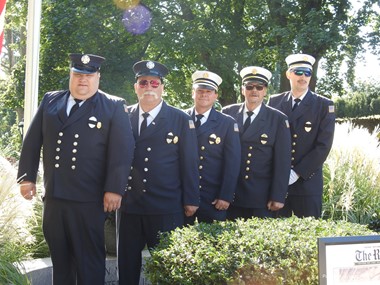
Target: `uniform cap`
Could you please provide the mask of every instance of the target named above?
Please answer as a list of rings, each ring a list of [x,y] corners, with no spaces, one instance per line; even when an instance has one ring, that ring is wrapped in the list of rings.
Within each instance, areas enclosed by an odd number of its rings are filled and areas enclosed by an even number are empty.
[[[168,68],[164,65],[158,62],[152,61],[139,61],[133,65],[133,69],[136,78],[143,76],[156,76],[161,78],[165,77],[168,73]]]
[[[258,82],[263,83],[268,86],[268,83],[272,76],[272,73],[266,69],[261,67],[253,66],[243,68],[240,72],[240,76],[242,77],[242,83],[251,82]]]
[[[213,90],[218,90],[219,86],[222,82],[222,78],[218,75],[215,73],[208,71],[195,71],[192,75],[193,86],[197,86],[203,88]]]
[[[291,69],[299,67],[308,68],[311,70],[315,61],[315,58],[312,56],[305,54],[293,54],[288,56],[287,56],[285,60],[287,64],[289,69]]]
[[[94,73],[99,71],[102,63],[105,59],[106,58],[97,55],[89,54],[71,53],[69,55],[71,62],[71,70],[77,73],[90,74]]]

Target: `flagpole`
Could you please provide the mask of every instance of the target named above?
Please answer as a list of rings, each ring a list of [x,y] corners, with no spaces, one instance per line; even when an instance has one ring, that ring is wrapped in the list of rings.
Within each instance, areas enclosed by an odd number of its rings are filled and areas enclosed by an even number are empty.
[[[39,73],[39,55],[40,33],[41,7],[41,0],[28,0],[27,32],[26,55],[25,87],[24,114],[24,127],[23,134],[25,135],[30,125],[32,119],[37,110],[38,102]]]

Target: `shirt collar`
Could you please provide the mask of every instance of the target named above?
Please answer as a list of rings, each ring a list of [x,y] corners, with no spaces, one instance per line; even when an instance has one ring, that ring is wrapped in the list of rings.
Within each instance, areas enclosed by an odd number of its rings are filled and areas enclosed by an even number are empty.
[[[147,113],[149,113],[149,117],[151,117],[153,121],[154,119],[158,114],[160,111],[162,107],[163,102],[161,99],[161,102],[154,108]],[[139,106],[139,114],[142,119],[142,114],[145,113],[142,109],[140,105]]]
[[[202,121],[207,121],[208,118],[210,114],[211,110],[211,107],[209,110],[202,114],[203,116]],[[195,116],[199,114],[194,107],[194,114]]]

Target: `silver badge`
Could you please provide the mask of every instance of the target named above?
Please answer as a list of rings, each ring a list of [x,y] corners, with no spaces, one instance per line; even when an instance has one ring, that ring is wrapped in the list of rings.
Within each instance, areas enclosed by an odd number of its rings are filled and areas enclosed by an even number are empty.
[[[153,69],[155,66],[154,62],[150,61],[149,60],[146,64],[146,67],[149,69]]]
[[[215,134],[211,134],[209,137],[209,144],[214,144],[216,140],[217,136]]]
[[[265,145],[267,143],[268,139],[268,135],[264,133],[264,134],[261,135],[261,140],[260,140],[263,145]]]
[[[310,132],[312,128],[312,125],[310,121],[306,122],[304,127],[306,132]]]
[[[97,126],[97,122],[98,122],[96,117],[92,116],[93,117],[90,117],[88,121],[88,126],[91,128],[95,128],[93,127]]]
[[[87,55],[83,55],[81,58],[81,62],[84,64],[88,64],[90,61],[90,57]]]
[[[215,134],[211,134],[209,137],[209,144],[220,144],[221,140],[222,139]]]
[[[174,134],[171,132],[170,131],[167,135],[166,140],[167,144],[171,144],[172,143],[174,138]]]

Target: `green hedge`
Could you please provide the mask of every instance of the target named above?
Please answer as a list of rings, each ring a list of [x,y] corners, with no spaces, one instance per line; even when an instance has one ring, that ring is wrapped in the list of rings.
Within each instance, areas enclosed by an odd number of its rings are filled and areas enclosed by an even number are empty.
[[[335,221],[317,220],[310,218],[301,219],[294,217],[287,219],[251,219],[246,221],[240,220],[236,222],[217,222],[213,224],[198,224],[176,230],[168,234],[162,235],[161,242],[151,253],[151,258],[146,261],[145,274],[153,284],[167,285],[205,285],[242,284],[249,285],[258,284],[262,285],[289,284],[305,285],[318,284],[318,260],[317,237],[373,235],[377,233],[371,231],[363,225]]]

